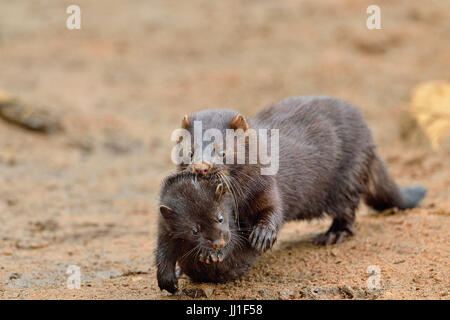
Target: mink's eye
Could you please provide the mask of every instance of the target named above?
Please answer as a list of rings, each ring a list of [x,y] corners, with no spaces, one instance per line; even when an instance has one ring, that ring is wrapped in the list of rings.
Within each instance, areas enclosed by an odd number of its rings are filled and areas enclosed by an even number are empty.
[[[223,223],[224,219],[222,215],[219,215],[218,217],[218,221],[219,223]]]
[[[219,157],[223,157],[221,158],[225,157],[226,154],[224,150],[220,150],[218,153]]]
[[[192,231],[193,235],[198,235],[199,234],[199,230],[195,227],[193,227]]]

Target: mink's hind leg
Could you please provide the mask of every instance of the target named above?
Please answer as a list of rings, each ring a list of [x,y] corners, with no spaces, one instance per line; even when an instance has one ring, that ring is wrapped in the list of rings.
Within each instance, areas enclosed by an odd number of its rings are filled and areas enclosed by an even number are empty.
[[[348,214],[344,217],[340,217],[334,218],[331,226],[328,231],[317,236],[314,242],[317,245],[327,245],[336,244],[340,243],[346,239],[346,238],[355,234],[355,230],[354,226],[355,216],[354,209],[351,214]]]

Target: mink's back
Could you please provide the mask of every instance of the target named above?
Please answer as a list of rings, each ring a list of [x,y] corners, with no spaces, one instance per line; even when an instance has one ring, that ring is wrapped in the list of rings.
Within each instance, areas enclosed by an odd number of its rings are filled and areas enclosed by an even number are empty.
[[[285,220],[302,219],[310,219],[319,217],[325,212],[332,216],[339,216],[345,208],[345,204],[348,198],[360,193],[364,190],[368,175],[370,163],[374,154],[374,146],[371,133],[358,109],[344,101],[335,98],[310,96],[288,98],[267,107],[256,115],[250,124],[254,128],[279,129],[280,138],[279,169],[276,179],[283,199],[283,208]]]

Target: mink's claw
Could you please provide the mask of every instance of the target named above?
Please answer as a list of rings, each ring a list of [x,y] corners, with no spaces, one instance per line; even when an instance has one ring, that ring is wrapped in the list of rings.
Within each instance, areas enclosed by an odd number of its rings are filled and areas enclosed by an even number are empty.
[[[203,250],[199,255],[199,261],[208,264],[220,262],[222,262],[224,258],[224,254],[220,251],[211,251]]]
[[[210,258],[212,262],[216,263],[218,261],[217,252],[213,252],[210,254]]]
[[[253,248],[259,251],[265,252],[269,249],[271,249],[276,241],[277,237],[277,231],[269,226],[263,225],[259,225],[254,228],[251,234],[249,240]]]
[[[351,231],[344,230],[332,231],[328,230],[330,231],[328,231],[317,236],[315,240],[314,239],[314,244],[319,245],[326,246],[334,244],[338,244],[342,242],[353,234]]]

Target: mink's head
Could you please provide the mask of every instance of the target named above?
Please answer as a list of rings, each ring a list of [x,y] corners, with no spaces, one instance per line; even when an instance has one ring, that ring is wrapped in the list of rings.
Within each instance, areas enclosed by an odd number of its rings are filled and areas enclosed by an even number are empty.
[[[183,146],[188,151],[183,154],[183,159],[180,165],[181,170],[192,172],[203,176],[207,176],[227,169],[230,164],[236,164],[236,155],[237,135],[246,133],[249,128],[249,124],[244,116],[233,110],[221,109],[209,109],[192,114],[183,118],[181,127],[189,132],[188,138],[188,144]],[[232,139],[231,134],[236,134]]]
[[[200,248],[204,248],[218,250],[228,245],[232,236],[231,234],[234,223],[233,205],[232,200],[224,184],[216,180],[202,179],[197,179],[197,175],[189,172],[184,172],[169,177],[164,181],[161,193],[160,204],[160,213],[166,226],[173,237],[188,241]]]

